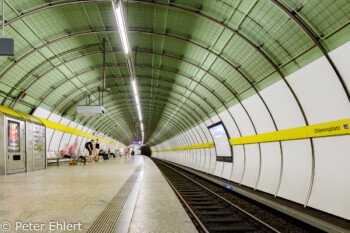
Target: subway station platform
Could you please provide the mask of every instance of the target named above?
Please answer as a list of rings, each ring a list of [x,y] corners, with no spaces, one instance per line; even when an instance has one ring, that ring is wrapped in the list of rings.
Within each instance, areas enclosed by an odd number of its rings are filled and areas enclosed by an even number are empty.
[[[134,156],[130,158],[125,157],[106,160],[102,160],[85,165],[69,166],[65,164],[59,166],[51,165],[45,170],[4,176],[0,176],[0,223],[7,223],[1,227],[9,228],[8,232],[28,232],[32,231],[53,232],[116,232],[120,233],[127,232],[198,232],[171,188],[151,159],[143,156]]]

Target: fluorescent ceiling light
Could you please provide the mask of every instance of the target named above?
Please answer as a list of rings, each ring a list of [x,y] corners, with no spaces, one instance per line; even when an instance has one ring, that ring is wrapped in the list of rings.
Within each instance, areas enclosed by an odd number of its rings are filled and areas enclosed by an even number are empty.
[[[136,80],[132,80],[132,84],[133,90],[135,94],[136,95],[137,95],[137,91]]]
[[[125,54],[129,54],[130,50],[129,46],[128,41],[127,33],[124,19],[122,9],[122,4],[120,0],[116,5],[113,0],[112,1],[112,3],[115,14],[116,19],[123,47]]]
[[[141,123],[142,135],[142,142],[144,136],[142,120],[142,115],[139,97],[138,93],[137,84],[135,78],[135,73],[131,55],[130,54],[131,52],[129,44],[127,30],[125,21],[123,13],[122,2],[122,0],[111,0],[113,8],[119,31],[120,36],[124,51],[128,67],[128,69],[130,73],[130,78],[133,91],[137,109],[138,114],[140,123]]]

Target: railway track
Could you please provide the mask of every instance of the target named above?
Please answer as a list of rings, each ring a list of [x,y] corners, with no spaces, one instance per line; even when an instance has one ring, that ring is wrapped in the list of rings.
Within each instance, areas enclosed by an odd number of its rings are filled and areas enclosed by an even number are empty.
[[[233,203],[232,199],[229,195],[236,195],[232,192],[228,193],[226,189],[196,176],[181,169],[158,160],[154,159],[155,164],[157,165],[181,201],[200,233],[201,232],[289,232],[321,232],[321,231],[296,220],[291,221],[288,217],[278,213],[272,213],[268,208],[260,210],[255,213],[257,207],[253,200],[250,204],[252,206],[249,212],[238,205]],[[269,222],[255,216],[268,215]],[[247,205],[247,200],[243,200],[245,208]],[[279,216],[273,217],[277,214]]]

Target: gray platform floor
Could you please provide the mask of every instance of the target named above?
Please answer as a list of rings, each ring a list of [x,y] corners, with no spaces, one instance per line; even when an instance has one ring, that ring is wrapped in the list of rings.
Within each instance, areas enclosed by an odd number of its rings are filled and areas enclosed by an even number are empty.
[[[191,221],[169,185],[153,162],[149,158],[142,156],[135,156],[131,158],[118,158],[105,161],[94,162],[85,166],[83,165],[70,166],[63,164],[58,167],[50,165],[47,170],[4,176],[0,176],[0,228],[8,226],[2,222],[7,221],[11,226],[9,232],[29,232],[23,228],[26,224],[33,229],[36,222],[38,229],[42,228],[41,232],[86,232],[97,218],[134,172],[137,167],[141,168],[137,181],[134,186],[117,224],[116,232],[198,232]],[[61,228],[57,230],[63,222],[76,224],[74,230]],[[57,229],[50,231],[50,222],[52,225],[51,229]],[[81,223],[81,227],[77,224]],[[16,223],[18,226],[16,231]]]

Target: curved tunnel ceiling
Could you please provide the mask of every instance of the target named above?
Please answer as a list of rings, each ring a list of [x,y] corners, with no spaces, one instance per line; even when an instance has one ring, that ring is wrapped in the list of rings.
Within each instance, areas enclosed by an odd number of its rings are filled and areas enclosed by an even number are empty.
[[[128,26],[130,43],[139,87],[145,130],[145,142],[152,146],[183,132],[247,98],[303,66],[302,56],[313,49],[328,57],[324,41],[349,23],[350,4],[346,0],[328,1],[301,0],[166,0],[124,0],[124,8]],[[0,104],[31,114],[38,106],[49,110],[114,138],[127,145],[133,140],[139,140],[141,136],[137,124],[138,120],[127,67],[111,5],[110,0],[88,0],[84,1],[62,0],[5,0],[5,36],[15,40],[15,57],[0,57]],[[107,86],[112,92],[104,94],[104,103],[107,113],[104,117],[84,117],[76,114],[76,106],[85,103],[85,94],[90,94],[93,104],[98,102],[97,87],[102,86],[102,43],[104,37],[107,41],[106,48],[106,68]],[[349,95],[341,76],[337,75],[345,91]]]

